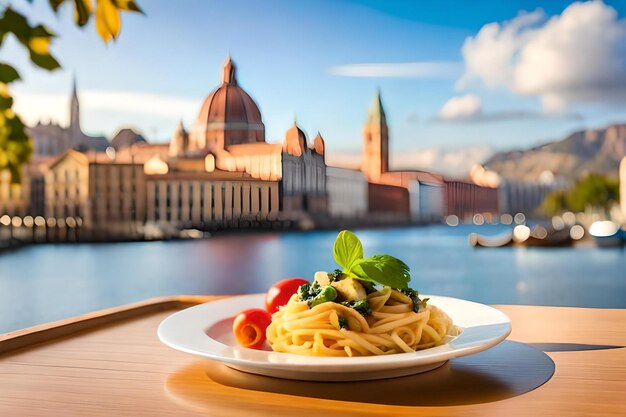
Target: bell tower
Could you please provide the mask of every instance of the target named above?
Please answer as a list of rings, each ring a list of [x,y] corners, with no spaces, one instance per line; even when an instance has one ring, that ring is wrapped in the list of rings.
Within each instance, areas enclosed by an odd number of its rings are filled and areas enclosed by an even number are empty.
[[[375,182],[379,181],[382,173],[387,172],[389,168],[388,161],[388,144],[389,142],[387,122],[380,95],[380,91],[377,90],[367,116],[363,131],[364,144],[363,149],[363,159],[361,169],[367,176],[369,180]]]

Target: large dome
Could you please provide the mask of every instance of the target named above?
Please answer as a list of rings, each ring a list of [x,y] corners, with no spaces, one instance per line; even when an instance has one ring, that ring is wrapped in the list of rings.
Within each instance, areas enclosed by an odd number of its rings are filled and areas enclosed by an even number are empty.
[[[259,108],[254,101],[242,88],[237,85],[235,65],[229,56],[223,66],[222,84],[206,98],[201,108],[196,122],[191,133],[192,146],[199,149],[218,150],[235,144],[265,142],[265,131]]]

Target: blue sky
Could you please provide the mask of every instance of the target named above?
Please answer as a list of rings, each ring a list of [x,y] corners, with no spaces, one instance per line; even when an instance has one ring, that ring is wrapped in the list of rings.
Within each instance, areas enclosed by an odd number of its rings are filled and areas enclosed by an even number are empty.
[[[24,81],[13,88],[19,109],[27,121],[50,117],[64,122],[72,75],[76,73],[83,106],[82,121],[85,131],[110,135],[123,126],[136,127],[152,140],[166,140],[181,117],[189,129],[203,99],[218,85],[222,63],[229,51],[238,67],[238,80],[261,107],[269,142],[281,141],[294,116],[312,139],[318,129],[326,139],[329,152],[360,151],[362,124],[376,88],[380,88],[390,124],[393,151],[397,153],[435,148],[456,149],[479,146],[500,149],[525,147],[558,137],[582,127],[599,127],[612,122],[626,121],[626,99],[621,89],[604,85],[620,79],[626,69],[619,54],[626,43],[623,30],[626,2],[597,2],[598,22],[588,22],[589,30],[601,24],[604,15],[614,27],[616,35],[608,39],[606,51],[596,60],[609,60],[617,70],[610,74],[599,69],[581,81],[565,74],[560,85],[557,66],[546,70],[557,78],[541,75],[547,71],[531,59],[516,76],[489,86],[493,74],[483,66],[468,70],[468,58],[462,50],[468,36],[477,41],[473,55],[480,63],[490,59],[487,31],[478,39],[482,27],[496,21],[501,32],[499,47],[512,49],[513,58],[554,47],[545,38],[566,25],[551,27],[551,19],[559,19],[571,1],[406,1],[342,0],[200,1],[138,0],[146,15],[124,14],[120,40],[107,46],[101,42],[91,24],[82,30],[73,27],[68,6],[57,17],[47,10],[47,1],[36,1],[34,6],[18,0],[7,2],[28,15],[32,23],[45,22],[59,35],[51,49],[65,68],[52,74],[33,68],[13,41],[5,43],[0,59],[17,65]],[[509,42],[504,27],[522,11],[531,13],[540,7],[543,11]],[[353,64],[377,64],[367,76],[345,76],[354,72]],[[535,43],[525,43],[524,33],[536,32]],[[411,76],[393,77],[388,73],[399,68]],[[576,59],[568,55],[559,62],[569,68],[567,59]],[[605,90],[617,92],[605,100]],[[592,15],[581,9],[576,16]],[[454,97],[465,97],[451,103],[442,108]],[[589,66],[603,66],[602,62],[591,62]]]

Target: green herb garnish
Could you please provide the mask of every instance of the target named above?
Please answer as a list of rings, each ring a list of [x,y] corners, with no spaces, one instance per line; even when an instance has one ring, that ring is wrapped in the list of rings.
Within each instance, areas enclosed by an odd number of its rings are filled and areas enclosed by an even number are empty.
[[[337,291],[331,285],[320,286],[316,280],[311,284],[304,284],[299,287],[298,292],[299,300],[307,302],[310,308],[312,308],[322,303],[335,300],[337,297]]]
[[[333,251],[334,259],[343,269],[342,273],[362,281],[381,284],[387,286],[400,289],[407,288],[410,280],[410,269],[404,262],[390,255],[377,255],[367,258],[363,258],[363,248],[361,242],[355,234],[347,230],[343,230],[338,235],[334,245]]]
[[[336,299],[338,294],[334,287],[327,285],[322,287],[320,292],[313,299],[308,302],[310,308],[314,307],[325,302],[332,301]]]
[[[413,311],[417,314],[420,310],[425,308],[427,299],[423,300],[419,299],[418,292],[410,288],[407,288],[403,289],[399,289],[400,292],[412,299],[413,305]]]
[[[333,273],[328,274],[329,280],[331,283],[339,280],[341,275],[342,275],[342,271],[339,269],[335,269]]]
[[[363,316],[367,316],[371,313],[371,309],[370,307],[367,299],[359,299],[361,300],[345,301],[341,303],[341,304],[347,307],[348,307],[352,308],[358,312]]]
[[[321,288],[318,282],[315,281],[311,284],[305,284],[301,285],[298,289],[298,294],[299,298],[303,301],[307,301],[311,300],[317,296],[321,292]]]

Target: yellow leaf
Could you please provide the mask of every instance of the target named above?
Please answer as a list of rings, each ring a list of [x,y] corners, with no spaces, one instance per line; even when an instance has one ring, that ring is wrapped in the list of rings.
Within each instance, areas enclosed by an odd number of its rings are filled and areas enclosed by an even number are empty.
[[[96,12],[95,16],[96,20],[96,29],[99,35],[103,39],[104,43],[116,38],[119,33],[121,26],[121,21],[118,9],[113,4],[110,0],[97,0]]]
[[[118,9],[128,11],[132,11],[142,13],[144,12],[142,11],[134,0],[112,0],[114,4],[115,5],[116,5]]]
[[[37,54],[42,55],[47,55],[50,42],[50,38],[44,37],[33,37],[28,40],[28,48]]]

